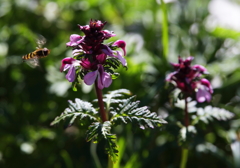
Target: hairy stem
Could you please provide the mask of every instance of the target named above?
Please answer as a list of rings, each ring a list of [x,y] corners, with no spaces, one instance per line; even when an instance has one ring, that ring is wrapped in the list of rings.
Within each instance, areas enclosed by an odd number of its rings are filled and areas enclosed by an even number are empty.
[[[188,149],[186,148],[182,148],[182,152],[181,161],[180,168],[185,168],[186,166],[187,161],[188,157]]]
[[[104,122],[108,120],[107,118],[108,118],[104,108],[104,104],[102,96],[102,90],[98,88],[97,81],[96,79],[95,84],[95,88],[98,100],[98,104],[100,109],[100,115],[103,123]]]

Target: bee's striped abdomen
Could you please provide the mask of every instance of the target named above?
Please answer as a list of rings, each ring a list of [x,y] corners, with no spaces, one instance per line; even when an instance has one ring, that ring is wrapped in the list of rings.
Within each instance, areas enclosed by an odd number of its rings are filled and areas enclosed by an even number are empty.
[[[27,54],[23,56],[22,55],[22,59],[24,59],[25,60],[34,58],[36,55],[36,53],[34,52],[32,52]]]

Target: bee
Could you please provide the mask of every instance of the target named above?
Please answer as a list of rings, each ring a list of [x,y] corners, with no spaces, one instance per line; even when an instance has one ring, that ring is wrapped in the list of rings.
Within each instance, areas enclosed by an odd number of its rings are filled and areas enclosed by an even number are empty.
[[[38,47],[36,47],[36,50],[23,56],[22,55],[22,60],[26,62],[29,65],[34,68],[37,66],[39,66],[39,61],[38,59],[46,57],[50,54],[50,50],[46,48],[42,48],[42,46],[46,43],[46,39],[41,35],[40,34],[37,40],[37,43]]]

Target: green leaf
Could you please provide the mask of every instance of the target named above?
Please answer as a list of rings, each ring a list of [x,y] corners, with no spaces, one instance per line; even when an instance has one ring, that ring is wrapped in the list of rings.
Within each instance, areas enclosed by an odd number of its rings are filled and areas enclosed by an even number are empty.
[[[107,143],[106,142],[106,147],[105,149],[107,153],[113,162],[116,162],[118,157],[118,148],[116,142],[116,135],[110,133],[111,127],[111,122],[107,121],[106,121],[102,124],[99,122],[94,123],[88,127],[87,136],[86,140],[89,141],[93,140],[94,144],[95,143],[99,142],[100,139],[105,139]]]
[[[105,62],[104,67],[105,71],[111,74],[114,74],[114,70],[118,69],[120,67],[121,63],[117,58],[111,57],[109,58],[107,58],[106,63]]]
[[[179,134],[178,141],[179,145],[183,146],[187,146],[190,142],[191,141],[194,134],[197,134],[197,131],[195,127],[191,125],[190,125],[187,127],[183,126],[180,131]]]
[[[107,121],[103,123],[102,132],[102,134],[107,142],[106,147],[105,149],[107,153],[111,159],[114,163],[117,161],[118,157],[118,148],[116,142],[116,135],[112,134],[110,134],[111,124],[111,122]]]
[[[87,135],[86,139],[89,143],[89,141],[93,140],[94,143],[97,143],[99,139],[99,137],[98,137],[101,132],[101,130],[102,124],[99,122],[95,122],[91,124],[88,128],[87,133],[86,131]]]
[[[210,123],[208,122],[214,119],[214,118],[218,120],[226,120],[230,119],[234,117],[234,114],[231,112],[224,109],[219,108],[215,107],[213,107],[209,105],[210,106],[206,106],[203,110],[203,108],[198,108],[197,111],[196,116],[193,116],[194,119],[193,124],[195,124],[200,120],[207,124],[208,123]]]
[[[116,79],[121,75],[118,73],[113,73],[111,76],[112,79]]]
[[[103,95],[103,100],[106,104],[119,103],[125,101],[122,98],[126,95],[131,95],[131,92],[129,90],[125,89],[121,89],[117,90],[108,92],[108,94]]]
[[[94,121],[98,121],[98,118],[96,117],[97,111],[93,108],[91,103],[83,101],[77,98],[75,99],[75,103],[70,100],[68,101],[69,103],[69,107],[65,109],[63,113],[59,116],[55,118],[55,120],[50,124],[53,125],[54,125],[58,123],[62,120],[69,117],[71,119],[68,125],[70,126],[74,122],[77,117],[80,117],[80,121],[81,120],[84,118],[89,118],[89,119]]]
[[[228,38],[237,39],[240,37],[240,32],[232,30],[233,29],[227,29],[220,27],[216,27],[211,33],[216,36],[222,38],[226,39],[224,38]]]
[[[76,81],[72,83],[72,87],[73,91],[77,91],[77,86],[76,88],[77,82]]]
[[[153,128],[155,127],[159,127],[163,124],[167,123],[166,121],[162,119],[154,112],[150,112],[146,106],[137,108],[140,102],[138,101],[133,101],[134,98],[135,100],[135,96],[130,97],[130,98],[122,100],[123,101],[118,104],[118,107],[110,112],[113,116],[110,121],[117,124],[120,122],[122,122],[126,124],[128,121],[133,122],[137,122],[140,126],[140,128],[144,129],[147,127]]]

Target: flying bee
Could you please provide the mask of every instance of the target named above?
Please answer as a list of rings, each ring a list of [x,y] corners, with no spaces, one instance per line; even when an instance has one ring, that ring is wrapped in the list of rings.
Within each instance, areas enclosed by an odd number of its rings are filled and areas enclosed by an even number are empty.
[[[46,57],[50,54],[50,50],[46,48],[42,48],[42,46],[46,43],[46,39],[41,35],[40,34],[37,40],[38,47],[36,47],[36,50],[23,56],[22,55],[22,60],[25,61],[26,61],[26,63],[29,63],[27,64],[34,68],[37,66],[39,66],[39,61],[38,59]]]

